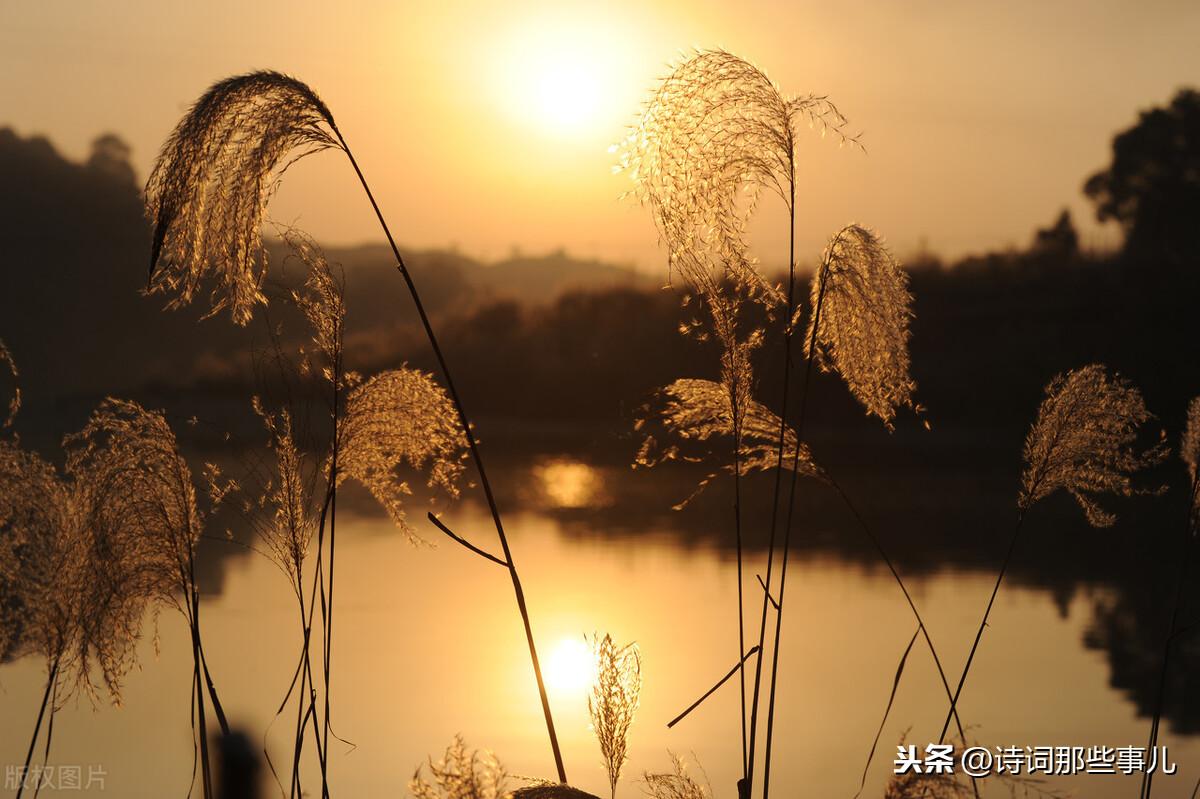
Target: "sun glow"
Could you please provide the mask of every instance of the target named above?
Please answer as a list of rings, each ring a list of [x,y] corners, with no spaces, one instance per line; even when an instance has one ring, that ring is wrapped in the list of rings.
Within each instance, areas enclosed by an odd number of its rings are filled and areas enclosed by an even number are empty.
[[[624,54],[628,45],[604,26],[587,22],[547,19],[526,22],[511,34],[494,67],[495,97],[515,121],[556,137],[579,137],[629,114],[629,103],[623,85],[629,70]]]
[[[594,653],[582,638],[561,638],[549,653],[545,665],[545,677],[548,690],[561,698],[581,698],[589,691],[595,678],[596,669]]]

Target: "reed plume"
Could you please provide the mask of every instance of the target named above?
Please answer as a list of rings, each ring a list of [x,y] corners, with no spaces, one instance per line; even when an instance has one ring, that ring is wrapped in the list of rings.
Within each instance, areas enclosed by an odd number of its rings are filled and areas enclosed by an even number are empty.
[[[1189,405],[1185,429],[1181,439],[1180,450],[1180,455],[1186,466],[1192,489],[1190,508],[1191,516],[1190,524],[1193,530],[1200,524],[1200,396],[1192,399]]]
[[[332,429],[325,472],[327,476],[324,502],[317,526],[318,552],[308,619],[304,623],[302,662],[301,699],[307,682],[310,712],[321,771],[322,797],[328,797],[328,743],[332,735],[331,704],[331,670],[336,551],[337,491],[341,478],[340,464],[344,393],[359,377],[345,372],[343,364],[343,337],[345,317],[344,282],[336,275],[324,254],[311,238],[294,228],[283,229],[281,236],[292,252],[308,269],[303,291],[293,293],[293,298],[308,320],[314,350],[311,355],[302,351],[302,372],[311,373],[316,368],[328,391],[329,415]],[[322,670],[324,693],[323,735],[318,731],[315,685],[311,672],[310,657],[312,614],[318,602],[319,591],[323,631],[322,646]],[[292,789],[295,795],[301,794],[300,767],[304,728],[310,716],[302,714],[302,700],[298,705],[298,723],[294,752]],[[326,536],[328,540],[328,561],[324,562]]]
[[[645,795],[653,799],[711,799],[711,791],[689,774],[684,759],[673,753],[669,753],[673,766],[673,771],[668,773],[644,773],[643,778]]]
[[[603,638],[595,637],[592,642],[597,672],[591,695],[587,699],[592,728],[598,740],[610,783],[610,794],[614,799],[621,769],[627,758],[627,736],[639,705],[641,686],[641,657],[637,646],[634,642],[618,648],[608,633]]]
[[[618,170],[628,171],[635,184],[634,197],[649,207],[668,254],[669,275],[680,275],[708,306],[713,331],[723,346],[722,377],[731,395],[734,458],[741,452],[739,406],[752,382],[742,364],[761,337],[757,331],[738,333],[738,309],[743,299],[760,301],[773,313],[782,306],[786,320],[793,316],[795,256],[794,250],[796,122],[803,121],[833,133],[843,141],[854,141],[846,132],[847,121],[827,98],[813,95],[786,98],[760,69],[725,51],[701,50],[675,67],[650,96],[639,119],[620,148]],[[748,250],[747,225],[764,190],[778,195],[789,214],[789,283],[786,293],[764,280]],[[751,782],[767,603],[764,595],[749,726],[746,721],[745,669],[740,666],[743,779],[747,788]],[[738,561],[738,664],[745,651],[739,465],[733,467]],[[780,407],[777,461],[777,482],[783,469],[790,360],[790,324],[785,342],[785,392]],[[772,524],[766,584],[772,579],[775,532]]]
[[[512,794],[506,788],[509,776],[505,768],[492,753],[468,749],[461,735],[456,735],[441,759],[434,763],[431,757],[427,765],[429,774],[428,779],[422,773],[425,766],[419,766],[408,785],[409,790],[416,799],[504,799]]]
[[[1105,492],[1125,497],[1144,491],[1133,486],[1133,474],[1160,462],[1168,453],[1162,442],[1140,450],[1137,439],[1140,428],[1152,418],[1137,388],[1119,376],[1110,374],[1102,364],[1093,364],[1056,376],[1046,388],[1045,395],[1024,445],[1024,469],[1017,501],[1018,514],[1010,542],[954,694],[939,740],[943,740],[956,707],[999,589],[1008,568],[1027,514],[1035,503],[1060,489],[1068,491],[1083,509],[1087,521],[1094,527],[1110,526],[1116,516],[1100,507],[1095,495]]]
[[[310,545],[317,526],[316,503],[316,471],[308,464],[296,438],[290,409],[285,408],[276,413],[267,412],[259,397],[253,397],[252,405],[268,433],[267,449],[273,456],[273,473],[263,475],[256,503],[246,502],[244,508],[272,561],[288,576],[294,590],[302,600],[303,594],[301,581]]]
[[[504,556],[495,560],[507,566],[524,627],[547,730],[560,782],[566,778],[521,582],[472,428],[416,286],[364,174],[328,108],[307,85],[276,72],[256,72],[230,78],[213,85],[181,121],[164,146],[146,189],[148,215],[154,223],[150,291],[175,292],[168,304],[172,307],[190,302],[204,280],[213,275],[212,313],[228,307],[235,322],[246,324],[256,305],[266,302],[261,287],[266,267],[260,232],[264,210],[281,172],[301,157],[323,149],[339,149],[347,156],[381,226],[440,368],[459,425],[476,468]],[[335,433],[330,482],[332,496],[336,498],[338,441]],[[335,368],[333,416],[337,418],[339,383]],[[330,539],[333,535],[334,499],[330,516]]]
[[[19,411],[21,403],[21,395],[19,383],[19,373],[14,358],[2,339],[0,339],[0,361],[10,373],[12,382],[11,395],[8,402],[7,414],[0,424],[0,431],[10,427]]]
[[[121,680],[133,662],[133,653],[142,620],[143,602],[136,569],[118,541],[90,523],[96,503],[103,498],[98,485],[82,474],[63,475],[35,453],[24,450],[15,436],[0,439],[0,659],[30,655],[44,657],[48,675],[22,774],[28,775],[36,742],[47,719],[43,758],[49,759],[56,711],[77,691],[85,692],[93,702],[98,701],[98,687],[91,677],[97,670],[115,705],[120,703]],[[19,397],[16,363],[0,341],[0,353],[14,377],[14,397]],[[20,406],[13,400],[9,423]],[[23,792],[26,780],[22,778],[17,795]]]
[[[72,686],[86,681],[79,676],[80,663],[81,615],[85,610],[83,569],[85,549],[72,492],[53,467],[37,455],[21,449],[15,441],[0,438],[0,655],[16,657],[34,655],[44,658],[47,672],[46,684],[16,794],[21,797],[48,709],[50,719],[45,746],[48,757],[54,714]]]
[[[213,786],[208,746],[206,691],[223,733],[229,730],[204,655],[200,629],[200,598],[195,569],[195,548],[203,532],[205,516],[199,507],[191,470],[181,454],[174,434],[162,413],[146,410],[137,403],[109,398],[95,410],[83,430],[66,438],[68,474],[95,493],[88,501],[87,525],[112,548],[107,559],[118,570],[111,583],[133,590],[125,608],[126,624],[131,627],[139,619],[142,601],[174,606],[186,617],[191,633],[193,660],[194,733],[200,753],[204,796],[212,796]],[[221,481],[215,469],[210,469],[210,499],[215,506],[233,486]]]
[[[846,133],[847,121],[827,98],[814,95],[785,97],[761,70],[742,59],[721,50],[699,51],[676,67],[652,93],[633,129],[620,147],[618,170],[628,171],[636,185],[633,196],[650,209],[668,253],[670,272],[679,273],[690,283],[706,270],[724,271],[754,296],[771,298],[772,305],[786,301],[784,295],[760,276],[746,239],[747,225],[763,189],[777,194],[791,212],[794,199],[794,150],[797,121],[806,121],[849,142],[855,138]]]
[[[969,787],[959,782],[950,774],[928,774],[909,771],[904,774],[891,776],[885,788],[882,799],[956,799],[970,795],[971,791]]]
[[[1025,441],[1024,450],[1025,467],[1017,507],[1024,513],[1036,502],[1060,489],[1068,491],[1082,508],[1089,523],[1095,527],[1112,526],[1116,516],[1099,506],[1095,494],[1129,496],[1137,492],[1132,483],[1133,473],[1162,461],[1166,454],[1165,446],[1160,445],[1139,452],[1136,446],[1139,427],[1152,418],[1138,390],[1120,376],[1110,376],[1101,364],[1093,364],[1055,377],[1048,387],[1036,420]]]
[[[313,536],[323,524],[326,504],[319,514],[317,508],[321,466],[303,453],[294,428],[292,410],[288,406],[274,413],[266,411],[259,397],[253,397],[252,405],[268,433],[267,450],[273,456],[271,465],[257,464],[252,471],[257,486],[256,499],[244,501],[243,510],[263,543],[265,553],[288,578],[290,587],[297,601],[302,635],[301,653],[288,690],[276,713],[276,717],[282,713],[294,692],[298,695],[296,727],[294,731],[292,789],[299,789],[299,765],[305,729],[311,719],[324,784],[327,780],[321,729],[316,718],[315,687],[310,654],[311,637],[318,582],[323,586],[319,568],[314,574],[311,598],[305,599],[304,572]],[[264,745],[264,752],[268,766],[278,782],[278,773]]]
[[[768,610],[773,605],[777,612],[768,706],[763,794],[769,793],[770,756],[780,633],[797,477],[816,472],[802,440],[811,363],[840,372],[863,405],[890,427],[898,406],[914,406],[907,349],[911,299],[904,274],[875,234],[858,225],[847,226],[835,236],[813,281],[806,368],[796,421],[790,420],[792,371],[791,342],[801,314],[795,291],[796,153],[798,123],[806,122],[844,143],[857,144],[857,137],[847,132],[847,120],[825,96],[786,97],[760,70],[737,57],[721,51],[700,51],[662,81],[624,145],[618,169],[628,169],[636,184],[634,196],[650,208],[667,251],[670,275],[678,275],[709,310],[708,326],[695,319],[683,331],[702,330],[701,337],[712,333],[723,346],[722,379],[730,396],[727,406],[734,453],[735,516],[738,520],[739,663],[744,663],[739,475],[742,452],[740,406],[753,406],[748,353],[762,343],[763,330],[738,331],[743,301],[760,302],[771,320],[783,316],[783,392],[775,422],[774,458],[765,447],[750,458],[751,468],[776,467],[764,586],[748,729],[744,667],[735,667],[742,675],[743,797],[751,790]],[[762,278],[746,241],[747,226],[763,191],[779,196],[789,216],[788,284],[784,291]],[[791,474],[777,601],[772,597],[783,474]],[[891,568],[937,661],[937,654],[899,574]],[[890,568],[891,560],[871,536]],[[829,318],[821,318],[828,300]],[[667,457],[678,454],[668,446]]]
[[[427,486],[452,497],[458,496],[458,484],[465,470],[466,443],[456,419],[452,401],[428,373],[406,367],[379,373],[353,389],[347,397],[345,418],[342,424],[342,454],[340,477],[353,479],[363,484],[386,510],[394,523],[412,539],[420,539],[407,521],[403,504],[411,489],[398,470],[404,466],[423,471],[427,476]]]
[[[1180,455],[1188,470],[1189,476],[1194,483],[1200,473],[1200,396],[1192,399],[1189,405],[1185,427],[1180,446]]]
[[[811,286],[811,307],[821,309],[809,317],[806,353],[823,371],[837,371],[869,414],[877,415],[890,430],[898,407],[914,408],[915,382],[911,379],[908,345],[912,298],[908,290],[908,278],[875,232],[854,223],[843,228],[830,241]]]
[[[333,119],[327,107],[306,84],[278,72],[260,71],[229,78],[213,85],[190,109],[164,144],[146,186],[146,210],[155,227],[150,263],[151,291],[173,293],[167,307],[178,307],[190,303],[207,279],[213,280],[210,316],[227,308],[235,322],[244,325],[250,320],[255,305],[266,301],[261,289],[268,258],[260,236],[265,209],[283,171],[304,156],[327,148],[341,148],[333,134]]]
[[[650,467],[672,460],[700,462],[707,453],[693,451],[695,444],[706,444],[717,438],[734,436],[733,407],[727,387],[713,381],[698,379],[680,379],[658,391],[654,403],[644,406],[635,427],[646,435],[635,459],[635,466]],[[742,476],[754,471],[766,471],[775,467],[779,417],[763,404],[747,397],[740,409],[739,457],[720,468],[731,473],[736,468]],[[821,472],[813,461],[807,445],[798,444],[793,430],[788,428],[785,433],[785,466],[799,469],[804,476],[819,477]],[[680,509],[712,482],[719,472],[712,472],[703,478],[696,490],[675,508]]]

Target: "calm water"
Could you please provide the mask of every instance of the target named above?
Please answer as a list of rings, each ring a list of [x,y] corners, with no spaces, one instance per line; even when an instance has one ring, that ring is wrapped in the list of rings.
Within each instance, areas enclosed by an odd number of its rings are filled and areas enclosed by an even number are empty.
[[[620,794],[636,797],[642,772],[670,769],[668,751],[695,756],[719,796],[730,796],[740,757],[737,692],[733,681],[672,731],[664,725],[732,666],[737,648],[735,563],[728,549],[686,533],[698,514],[654,517],[612,534],[608,514],[587,511],[612,505],[616,482],[631,480],[628,473],[554,460],[529,467],[524,497],[507,521],[546,669],[568,775],[579,786],[607,796],[599,750],[588,728],[585,679],[574,656],[584,633],[606,632],[642,647],[644,686]],[[332,697],[335,731],[356,746],[331,745],[331,783],[337,796],[401,796],[415,768],[461,732],[471,746],[492,749],[514,774],[552,776],[553,765],[507,573],[442,538],[434,547],[413,547],[373,513],[340,516]],[[911,616],[887,572],[820,548],[808,548],[793,561],[788,590],[773,786],[780,796],[852,797],[886,701],[900,654],[915,630]],[[1085,581],[1066,595],[1018,579],[1003,588],[960,707],[981,745],[1144,745],[1148,727],[1124,692],[1115,689],[1111,653],[1085,644],[1099,608],[1116,604],[1115,588]],[[121,708],[72,703],[57,716],[51,763],[104,768],[105,795],[136,797],[184,796],[193,766],[188,707],[192,664],[182,616],[164,611],[158,622],[159,655],[149,637],[141,643],[141,667],[129,676]],[[270,724],[298,656],[298,619],[286,579],[266,558],[231,546],[213,567],[220,576],[203,602],[204,634],[212,671],[232,723],[265,739],[277,763],[286,761],[294,710]],[[992,583],[988,570],[946,566],[914,576],[911,583],[953,680],[961,666]],[[916,645],[863,796],[880,796],[901,735],[921,745],[936,737],[947,705],[930,656]],[[0,667],[0,765],[21,763],[43,685],[42,665],[28,659]],[[1163,730],[1180,775],[1155,780],[1159,796],[1187,796],[1200,771],[1198,740]],[[1047,784],[1083,797],[1129,796],[1137,791],[1137,777],[1091,775]],[[451,507],[445,517],[457,531],[490,549],[490,523],[475,505]],[[766,567],[757,553],[748,566],[746,591],[757,600],[752,574]]]

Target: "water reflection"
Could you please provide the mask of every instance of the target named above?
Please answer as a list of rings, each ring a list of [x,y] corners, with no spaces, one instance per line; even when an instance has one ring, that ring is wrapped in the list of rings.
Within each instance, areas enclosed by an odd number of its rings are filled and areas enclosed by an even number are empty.
[[[695,474],[676,471],[632,473],[623,464],[549,459],[499,470],[518,479],[500,488],[547,672],[569,776],[598,794],[606,783],[578,675],[582,634],[600,631],[640,645],[645,665],[641,708],[631,734],[628,776],[669,768],[666,751],[695,752],[721,797],[735,777],[740,756],[736,691],[723,691],[671,732],[664,724],[728,669],[736,656],[736,585],[728,538],[729,498],[717,487],[680,514],[668,508],[694,484]],[[471,745],[493,749],[515,774],[553,774],[520,623],[505,572],[449,543],[414,548],[349,491],[339,529],[339,611],[332,693],[334,728],[358,748],[332,746],[331,778],[341,796],[399,795],[416,765],[462,732]],[[989,627],[961,712],[981,743],[993,745],[1141,745],[1151,702],[1174,572],[1161,558],[1152,506],[1134,506],[1128,527],[1098,534],[1084,529],[1070,506],[1051,506],[1032,526]],[[779,758],[772,776],[782,795],[852,796],[913,622],[894,585],[830,497],[810,485],[803,497],[806,514],[781,662]],[[935,493],[958,485],[952,474],[938,484],[928,468],[921,477],[896,476],[885,490],[863,472],[849,480],[913,586],[949,672],[961,665],[989,590],[1007,516],[1002,500],[945,496],[937,514],[925,513],[911,484],[924,479]],[[190,767],[187,627],[166,616],[159,623],[161,657],[148,640],[140,645],[141,671],[130,676],[122,709],[69,706],[56,718],[54,759],[62,763],[104,763],[110,795],[155,797],[185,793]],[[241,548],[211,541],[205,551],[206,651],[232,722],[262,732],[277,762],[288,752],[288,722],[271,723],[299,647],[287,584],[268,561]],[[892,745],[907,728],[913,743],[937,734],[946,705],[930,657],[915,649],[864,796],[879,796],[891,765]],[[0,765],[22,760],[44,675],[28,660],[1,667]],[[1185,792],[1200,745],[1180,733],[1195,731],[1200,708],[1182,680],[1199,659],[1187,643],[1168,687],[1169,745],[1182,769],[1160,786],[1164,796]],[[1055,782],[1089,797],[1128,795],[1136,788],[1129,778],[1105,776]],[[452,525],[486,546],[490,527],[483,509],[466,502],[446,510]],[[749,576],[765,566],[761,547],[750,556]]]
[[[532,479],[530,483],[533,493],[532,501],[549,509],[579,509],[600,507],[610,504],[611,500],[605,488],[605,483],[600,470],[581,461],[563,457],[541,461],[531,468]]]

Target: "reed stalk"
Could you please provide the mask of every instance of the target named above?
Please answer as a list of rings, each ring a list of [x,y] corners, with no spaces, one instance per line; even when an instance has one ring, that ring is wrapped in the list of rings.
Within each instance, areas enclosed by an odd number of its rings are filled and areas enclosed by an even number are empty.
[[[29,776],[34,751],[54,685],[57,679],[60,660],[56,659],[51,666],[43,696],[21,774],[21,780],[17,790],[16,799],[21,799]]]
[[[1115,516],[1101,507],[1095,497],[1105,493],[1127,496],[1147,491],[1134,487],[1132,478],[1135,472],[1160,462],[1168,452],[1162,442],[1144,449],[1137,444],[1139,428],[1152,417],[1139,391],[1121,377],[1109,374],[1101,364],[1093,364],[1056,376],[1048,386],[1034,422],[1026,438],[1023,451],[1024,469],[1017,501],[1018,514],[1007,549],[939,735],[939,742],[944,741],[952,717],[955,712],[997,595],[1009,567],[1030,508],[1040,500],[1061,489],[1069,492],[1077,501],[1092,527],[1107,527],[1115,522]]]
[[[460,422],[472,460],[475,465],[513,586],[514,593],[522,620],[559,781],[566,784],[567,778],[535,642],[523,588],[511,551],[497,504],[471,424],[419,293],[367,180],[344,137],[332,121],[331,127],[339,143],[345,152],[368,199],[396,260],[396,268],[401,275],[412,299],[427,338],[433,351]]]

